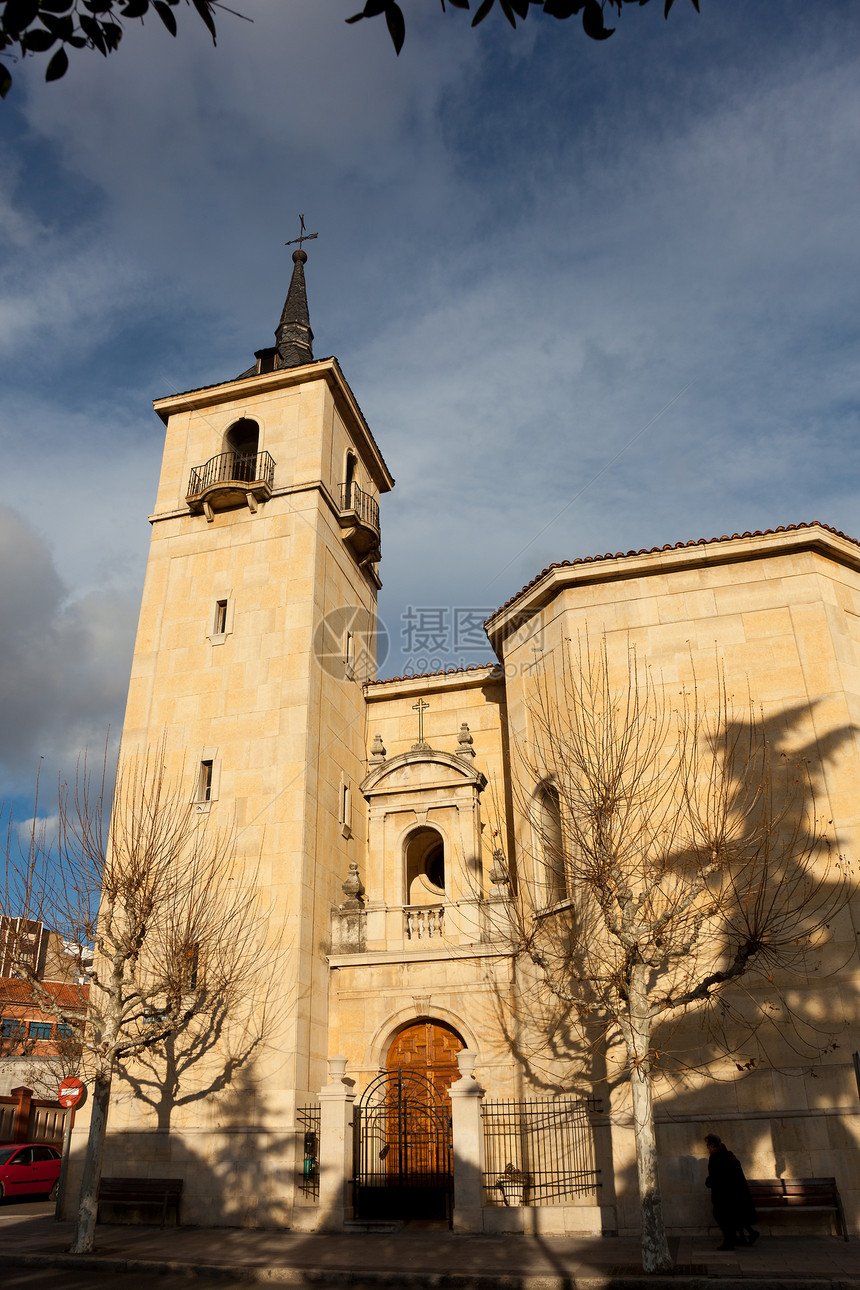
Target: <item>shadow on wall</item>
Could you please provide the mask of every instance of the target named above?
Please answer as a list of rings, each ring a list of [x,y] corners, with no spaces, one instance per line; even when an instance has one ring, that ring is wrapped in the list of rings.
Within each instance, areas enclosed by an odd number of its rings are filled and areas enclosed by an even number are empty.
[[[161,1037],[119,1064],[113,1082],[101,1176],[187,1178],[182,1200],[183,1222],[206,1225],[216,1213],[224,1224],[239,1226],[281,1225],[289,1218],[278,1188],[266,1183],[267,1171],[260,1165],[267,1157],[277,1165],[270,1172],[280,1180],[292,1177],[297,1132],[273,1133],[260,1127],[273,1119],[266,1112],[266,1094],[256,1066],[273,1032],[281,1030],[295,990],[277,999],[274,979],[266,989],[250,991],[239,1010],[234,1000],[217,1002],[208,1012],[192,1018],[185,1029]],[[74,1139],[62,1216],[71,1219],[76,1214],[86,1141],[86,1127],[83,1123]],[[276,977],[281,951],[273,951],[269,959]],[[141,1220],[151,1219],[152,1208],[142,1207]]]
[[[776,948],[752,956],[753,971],[725,985],[717,1001],[694,1000],[654,1027],[651,1050],[657,1143],[665,1223],[671,1232],[697,1231],[713,1225],[706,1176],[705,1132],[718,1132],[740,1159],[749,1178],[836,1176],[851,1231],[860,1228],[860,1121],[849,1053],[857,1039],[843,1035],[856,1012],[856,974],[847,966],[856,953],[844,870],[834,863],[842,839],[803,848],[809,822],[824,791],[826,770],[855,735],[845,726],[804,745],[800,734],[809,728],[810,707],[797,704],[761,721],[761,764],[751,768],[762,781],[777,787],[788,770],[796,792],[784,799],[777,830],[756,857],[755,905],[743,907],[741,885],[712,937],[709,972],[731,965],[739,943],[760,927]],[[605,1228],[623,1235],[639,1231],[639,1208],[627,1053],[606,1001],[607,979],[597,981],[577,945],[592,940],[572,881],[565,909],[540,917],[557,919],[557,944],[565,947],[552,961],[568,971],[547,984],[520,932],[513,1007],[499,994],[496,999],[497,1021],[522,1074],[522,1096],[571,1092],[602,1099],[604,1115],[595,1118],[594,1133]],[[730,760],[724,785],[728,814],[745,822],[735,841],[738,867],[750,863],[759,811],[749,781]],[[752,724],[732,718],[713,736],[718,747],[742,746],[756,735]],[[776,1231],[829,1231],[826,1216],[793,1215],[789,1228],[780,1220]],[[651,950],[650,997],[660,999],[661,966]],[[521,889],[538,856],[517,855]],[[805,935],[804,914],[815,929],[810,954],[799,953]],[[682,871],[690,855],[680,846],[666,868]],[[691,947],[689,980],[696,980],[696,946]]]

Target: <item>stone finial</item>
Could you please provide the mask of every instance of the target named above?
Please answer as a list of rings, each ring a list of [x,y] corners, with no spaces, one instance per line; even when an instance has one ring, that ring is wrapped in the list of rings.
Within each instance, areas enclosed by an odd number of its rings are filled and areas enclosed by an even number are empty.
[[[461,723],[458,735],[458,744],[457,755],[466,758],[475,758],[475,753],[473,746],[473,738],[471,734],[469,725],[465,721]]]
[[[475,1051],[468,1049],[462,1049],[456,1054],[456,1058],[461,1078],[465,1079],[474,1078],[474,1071],[478,1055]]]
[[[365,893],[365,889],[361,881],[357,862],[353,861],[349,863],[349,873],[342,885],[342,889],[345,894],[346,898],[339,908],[344,911],[358,910],[363,907],[363,897]]]
[[[328,1057],[327,1062],[329,1070],[329,1075],[331,1083],[336,1084],[344,1082],[344,1078],[348,1059],[340,1055]]]
[[[371,749],[371,761],[375,764],[380,764],[386,760],[386,750],[381,735],[377,733],[374,737]]]
[[[489,878],[492,883],[501,886],[509,882],[509,877],[503,850],[497,847],[493,853],[493,864],[489,874]]]

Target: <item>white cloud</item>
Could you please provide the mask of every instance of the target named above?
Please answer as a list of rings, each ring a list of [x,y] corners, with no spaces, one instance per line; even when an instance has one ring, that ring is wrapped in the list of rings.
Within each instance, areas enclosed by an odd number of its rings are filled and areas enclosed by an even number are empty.
[[[38,729],[53,730],[70,749],[90,716],[118,710],[119,673],[76,675],[77,704],[31,694],[64,640],[119,660],[139,591],[161,441],[148,398],[235,375],[270,338],[283,298],[298,211],[319,231],[306,272],[318,354],[337,353],[399,484],[383,505],[383,610],[397,645],[404,603],[497,605],[550,560],[814,518],[860,534],[857,319],[860,105],[855,12],[837,0],[822,0],[816,22],[798,0],[755,14],[737,0],[664,22],[654,7],[627,6],[617,35],[603,46],[588,45],[575,24],[530,24],[517,35],[489,22],[475,34],[457,14],[414,17],[402,58],[394,59],[381,20],[346,27],[340,19],[358,6],[261,0],[252,26],[223,15],[217,51],[189,9],[175,42],[155,24],[129,32],[117,57],[75,61],[66,81],[20,95],[26,126],[5,144],[5,312],[0,311],[0,348],[7,358],[3,387],[5,500],[25,511],[46,546],[31,546],[30,630],[55,644],[9,665],[23,707],[9,761],[32,755]]]
[[[70,603],[47,546],[22,516],[6,508],[0,511],[0,652],[0,707],[4,718],[0,728],[0,765],[4,775],[5,797],[31,790],[40,758],[46,758],[51,780],[58,767],[72,768],[80,751],[86,747],[103,748],[109,725],[116,731],[122,718],[137,611],[137,595],[132,591],[96,591]]]

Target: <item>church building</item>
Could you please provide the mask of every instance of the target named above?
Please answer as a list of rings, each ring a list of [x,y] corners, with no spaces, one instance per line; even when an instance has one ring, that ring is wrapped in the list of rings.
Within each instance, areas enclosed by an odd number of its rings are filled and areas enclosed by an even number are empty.
[[[157,1116],[129,1082],[115,1081],[103,1172],[184,1178],[183,1222],[312,1229],[350,1222],[405,1221],[417,1211],[447,1221],[451,1211],[450,1088],[471,1079],[483,1092],[476,1159],[483,1174],[466,1225],[477,1231],[637,1232],[635,1161],[627,1086],[604,1066],[584,1089],[562,1040],[527,1008],[520,958],[506,931],[505,909],[518,882],[542,881],[521,803],[531,792],[537,813],[556,810],[547,786],[523,784],[513,750],[528,727],[528,688],[538,669],[551,676],[564,649],[583,635],[648,661],[669,687],[713,676],[716,657],[732,685],[753,696],[788,746],[812,749],[821,768],[816,797],[844,854],[860,855],[860,544],[820,522],[562,561],[542,571],[486,620],[490,664],[428,675],[378,679],[375,664],[376,609],[383,549],[379,501],[395,480],[336,358],[315,359],[300,247],[275,341],[236,379],[156,400],[165,440],[122,742],[124,757],[164,742],[171,774],[184,776],[197,812],[218,827],[235,824],[237,857],[254,870],[277,951],[261,994],[259,1030],[225,1041],[223,1055],[189,1067],[170,1114]],[[797,989],[839,1040],[824,1056],[679,1081],[661,1093],[655,1116],[668,1230],[700,1230],[712,1221],[704,1187],[704,1133],[720,1132],[754,1178],[836,1177],[851,1230],[860,1231],[860,1100],[850,1055],[857,1044],[856,907],[843,911],[835,934],[846,953],[836,976]],[[419,1085],[426,1092],[424,1138],[404,1165],[415,1116],[407,1105]],[[335,1148],[346,1163],[342,1206],[333,1206],[325,1170]],[[423,1181],[405,1201],[397,1189],[418,1158]],[[340,1148],[324,1140],[340,1114]]]

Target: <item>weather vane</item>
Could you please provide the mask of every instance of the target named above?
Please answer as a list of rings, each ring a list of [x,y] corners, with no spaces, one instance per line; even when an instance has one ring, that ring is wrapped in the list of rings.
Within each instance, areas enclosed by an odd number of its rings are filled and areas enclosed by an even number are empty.
[[[300,216],[301,229],[299,237],[285,243],[286,246],[298,244],[300,250],[304,250],[302,244],[305,240],[317,239],[318,233],[307,234],[305,230],[305,224],[303,212]]]

